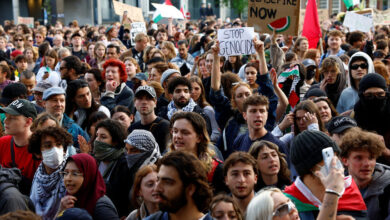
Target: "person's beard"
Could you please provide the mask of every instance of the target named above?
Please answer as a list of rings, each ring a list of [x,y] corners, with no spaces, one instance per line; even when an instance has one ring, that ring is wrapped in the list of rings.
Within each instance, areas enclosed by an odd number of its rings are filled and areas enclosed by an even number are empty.
[[[162,199],[166,201],[166,203],[159,203],[159,209],[164,212],[175,213],[177,213],[180,209],[186,205],[187,205],[187,201],[184,187],[178,197],[174,198],[169,201],[165,196],[161,194],[159,195]]]
[[[175,100],[174,101],[175,105],[179,108],[181,108],[179,109],[183,108],[188,105],[189,101],[189,99],[185,99],[187,100],[184,102],[182,102],[179,100],[186,97],[180,97],[179,99]]]

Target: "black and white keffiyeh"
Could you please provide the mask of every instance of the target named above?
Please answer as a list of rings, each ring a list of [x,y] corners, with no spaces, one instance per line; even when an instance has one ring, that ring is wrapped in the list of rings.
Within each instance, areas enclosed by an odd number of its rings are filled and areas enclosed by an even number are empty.
[[[128,136],[124,142],[140,150],[142,153],[134,154],[129,154],[126,156],[129,168],[131,168],[136,165],[140,167],[146,165],[155,163],[161,156],[158,144],[155,139],[152,133],[146,130],[136,129],[131,132]]]

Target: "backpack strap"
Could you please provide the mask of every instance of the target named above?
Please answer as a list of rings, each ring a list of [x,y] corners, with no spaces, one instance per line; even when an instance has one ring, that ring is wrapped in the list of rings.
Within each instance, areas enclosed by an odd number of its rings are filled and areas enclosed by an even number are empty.
[[[10,144],[11,154],[12,163],[12,167],[17,167],[17,165],[15,161],[15,157],[14,146],[14,140],[12,136]]]

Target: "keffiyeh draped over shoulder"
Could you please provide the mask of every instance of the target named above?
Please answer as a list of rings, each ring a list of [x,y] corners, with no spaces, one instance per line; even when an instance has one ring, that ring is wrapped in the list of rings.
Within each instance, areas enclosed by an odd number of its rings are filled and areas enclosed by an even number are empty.
[[[63,162],[58,169],[49,175],[47,174],[43,163],[40,164],[34,176],[32,185],[30,198],[34,204],[37,214],[43,217],[43,219],[53,219],[57,212],[60,204],[61,198],[66,195],[66,191],[63,180],[59,173],[63,168],[66,162],[66,157]]]
[[[155,139],[151,132],[146,130],[136,129],[131,132],[124,142],[140,150],[142,153],[132,154],[128,154],[127,159],[128,165],[130,169],[136,166],[138,170],[138,168],[148,164],[152,164],[156,162],[161,156],[158,144]]]

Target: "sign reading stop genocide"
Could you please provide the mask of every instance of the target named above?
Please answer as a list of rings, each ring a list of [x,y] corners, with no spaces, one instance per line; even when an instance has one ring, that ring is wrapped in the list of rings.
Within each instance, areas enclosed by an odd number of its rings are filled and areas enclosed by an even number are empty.
[[[240,28],[220,29],[218,31],[218,38],[220,50],[219,52],[219,56],[227,56],[244,55],[255,54],[255,50],[253,42],[254,35],[255,36],[253,27],[244,27]]]
[[[297,36],[298,32],[300,15],[300,0],[248,0],[248,26],[254,27],[255,31],[261,33],[272,33],[274,29],[277,33],[289,35]]]

